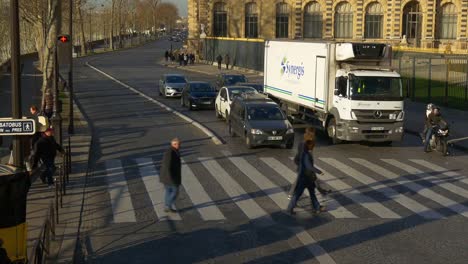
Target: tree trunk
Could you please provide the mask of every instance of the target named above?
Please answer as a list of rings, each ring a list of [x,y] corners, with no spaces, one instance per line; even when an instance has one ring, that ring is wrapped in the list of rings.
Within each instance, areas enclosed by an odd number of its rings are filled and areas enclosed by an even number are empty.
[[[81,50],[81,54],[86,54],[86,40],[85,36],[84,23],[82,13],[81,4],[81,0],[77,1],[76,2],[76,8],[77,12],[78,20],[80,24],[80,34]]]
[[[111,18],[110,33],[110,49],[113,50],[114,48],[113,40],[114,26],[114,12],[115,4],[115,0],[112,0],[111,14]]]

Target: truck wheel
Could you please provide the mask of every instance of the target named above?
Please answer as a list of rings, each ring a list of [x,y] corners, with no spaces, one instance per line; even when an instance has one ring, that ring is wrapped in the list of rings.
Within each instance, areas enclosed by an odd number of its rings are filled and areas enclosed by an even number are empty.
[[[341,143],[341,140],[337,138],[336,133],[337,130],[336,125],[336,119],[333,117],[332,117],[329,122],[327,128],[327,133],[331,143],[333,144],[337,144]]]

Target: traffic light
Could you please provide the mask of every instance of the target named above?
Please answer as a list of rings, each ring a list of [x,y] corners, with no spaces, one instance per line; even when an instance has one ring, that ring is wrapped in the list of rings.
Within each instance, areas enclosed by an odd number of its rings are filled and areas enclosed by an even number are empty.
[[[71,40],[69,35],[59,35],[57,38],[57,47],[58,63],[61,65],[69,65],[70,63],[70,55],[72,51],[71,48],[72,50]]]

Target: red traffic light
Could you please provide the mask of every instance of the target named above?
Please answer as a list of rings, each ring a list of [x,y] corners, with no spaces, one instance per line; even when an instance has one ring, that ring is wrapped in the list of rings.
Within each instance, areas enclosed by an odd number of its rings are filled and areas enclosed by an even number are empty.
[[[62,35],[58,37],[58,40],[63,43],[65,43],[69,42],[69,37],[65,35]]]

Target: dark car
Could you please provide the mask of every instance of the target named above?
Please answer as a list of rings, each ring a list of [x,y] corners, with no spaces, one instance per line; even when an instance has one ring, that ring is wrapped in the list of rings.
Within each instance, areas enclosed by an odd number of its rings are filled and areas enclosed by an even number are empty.
[[[218,90],[222,87],[225,86],[229,86],[234,85],[237,83],[244,83],[248,82],[247,78],[242,74],[233,74],[219,73],[216,80],[216,87]]]
[[[208,108],[213,109],[215,104],[215,99],[217,94],[216,90],[210,83],[206,82],[189,82],[185,87],[182,93],[181,100],[181,105],[185,107],[186,106],[191,110],[195,108],[197,109],[204,108]]]
[[[237,83],[237,85],[248,86],[246,87],[251,87],[257,90],[257,92],[262,93],[264,93],[264,85],[259,83]]]
[[[229,119],[229,132],[231,136],[239,136],[244,138],[246,146],[250,148],[261,145],[272,145],[283,146],[290,149],[294,146],[294,131],[292,126],[283,112],[277,104],[271,100],[259,94],[252,95],[244,95],[235,99],[231,107],[231,111]]]

